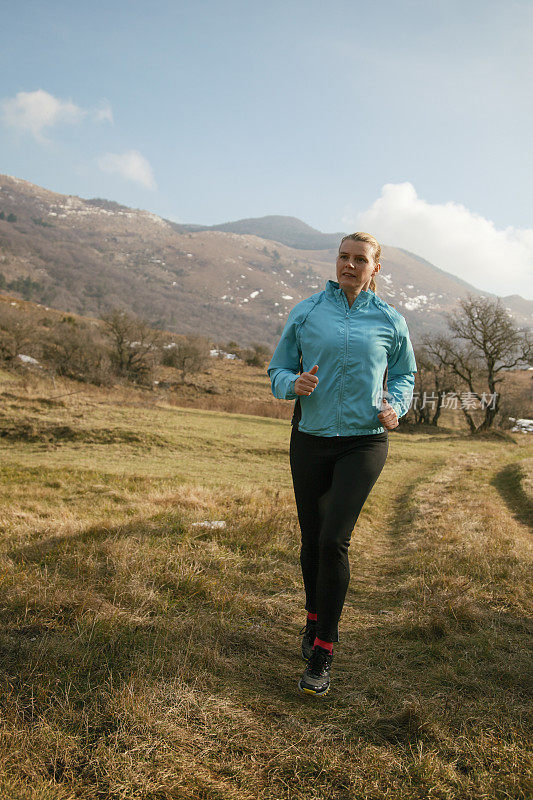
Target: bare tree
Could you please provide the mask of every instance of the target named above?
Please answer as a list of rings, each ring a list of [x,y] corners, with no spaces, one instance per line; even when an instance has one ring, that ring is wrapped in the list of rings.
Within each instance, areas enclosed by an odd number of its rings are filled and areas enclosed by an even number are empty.
[[[417,398],[412,407],[412,412],[416,423],[437,426],[446,393],[454,391],[455,378],[448,368],[444,366],[436,359],[432,355],[428,348],[423,346],[417,348],[415,354],[417,366],[417,373],[415,373],[415,397]]]
[[[141,383],[151,383],[153,371],[163,339],[162,332],[154,329],[145,321],[122,310],[116,308],[101,316],[105,330],[111,342],[111,359],[118,374]]]
[[[448,370],[454,375],[461,385],[468,389],[471,397],[481,402],[484,407],[484,414],[481,424],[477,424],[468,406],[463,403],[461,407],[472,433],[488,430],[498,413],[500,398],[497,388],[504,379],[503,373],[507,370],[532,363],[533,350],[530,332],[517,326],[502,306],[499,299],[470,296],[459,301],[460,309],[448,316],[451,335],[438,337],[433,340],[429,337],[424,338],[425,348],[439,366]],[[487,403],[487,393],[491,399]]]

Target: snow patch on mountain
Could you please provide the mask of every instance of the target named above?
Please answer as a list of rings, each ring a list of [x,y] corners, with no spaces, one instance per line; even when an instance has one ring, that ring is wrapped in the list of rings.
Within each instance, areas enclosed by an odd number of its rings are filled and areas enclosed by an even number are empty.
[[[409,311],[422,309],[423,305],[427,304],[428,300],[426,295],[418,295],[412,298],[409,298],[405,301],[404,306]]]

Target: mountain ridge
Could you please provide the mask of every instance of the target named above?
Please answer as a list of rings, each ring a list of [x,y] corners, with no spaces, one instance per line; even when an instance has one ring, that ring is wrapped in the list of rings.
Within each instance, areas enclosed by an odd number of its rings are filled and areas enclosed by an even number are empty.
[[[202,226],[191,230],[142,209],[133,209],[102,198],[83,199],[73,195],[61,195],[12,176],[0,175],[0,208],[5,218],[0,220],[0,290],[63,310],[96,315],[116,305],[147,318],[151,323],[180,333],[202,333],[222,342],[232,339],[244,345],[256,341],[271,345],[275,344],[291,306],[323,287],[327,279],[335,277],[335,252],[342,234],[323,234],[295,217],[274,216],[245,219],[247,233]],[[457,305],[458,299],[469,294],[490,296],[414,254],[398,248],[382,246],[382,268],[378,280],[378,294],[406,317],[414,341],[426,333],[445,330],[445,315]],[[532,326],[533,302],[509,295],[504,302],[518,324]],[[310,234],[305,247],[295,248],[267,236],[280,236],[284,230],[287,236]],[[333,242],[335,246],[324,248],[325,239]],[[308,245],[318,241],[321,246],[312,250]]]
[[[256,235],[296,249],[313,250],[321,250],[337,248],[339,242],[344,234],[340,233],[326,234],[314,228],[296,217],[280,215],[267,215],[262,217],[246,218],[210,226],[180,226],[187,230],[206,231],[220,231]]]

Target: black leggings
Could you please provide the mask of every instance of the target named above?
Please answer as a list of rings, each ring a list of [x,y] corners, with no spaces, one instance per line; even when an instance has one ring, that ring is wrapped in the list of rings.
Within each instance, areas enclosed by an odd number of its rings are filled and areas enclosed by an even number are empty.
[[[338,625],[349,583],[350,573],[348,551],[352,531],[362,508],[386,461],[388,450],[388,431],[372,435],[322,437],[303,433],[293,426],[290,445],[290,461],[301,535],[301,549],[300,558],[306,597],[305,610],[318,615],[317,637],[327,642],[339,642]]]

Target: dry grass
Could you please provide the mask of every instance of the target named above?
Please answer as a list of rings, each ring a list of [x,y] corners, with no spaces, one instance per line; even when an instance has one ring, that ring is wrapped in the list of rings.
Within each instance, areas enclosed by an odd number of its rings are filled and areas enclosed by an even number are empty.
[[[15,429],[25,419],[46,437],[2,440],[0,584],[2,615],[0,631],[0,796],[15,800],[131,800],[282,800],[354,800],[527,798],[530,790],[529,649],[531,542],[521,499],[529,496],[527,467],[533,454],[526,436],[513,441],[470,440],[454,436],[394,435],[386,468],[361,514],[350,549],[352,575],[332,671],[332,690],[322,703],[299,696],[296,686],[301,669],[298,631],[304,619],[297,527],[287,465],[287,422],[172,407],[124,393],[71,395],[54,404],[43,402],[44,392],[12,386],[4,395],[4,412]],[[224,519],[226,528],[204,530],[193,522]],[[48,436],[53,426],[69,425],[75,436]],[[114,432],[104,441],[95,434],[103,430]]]

